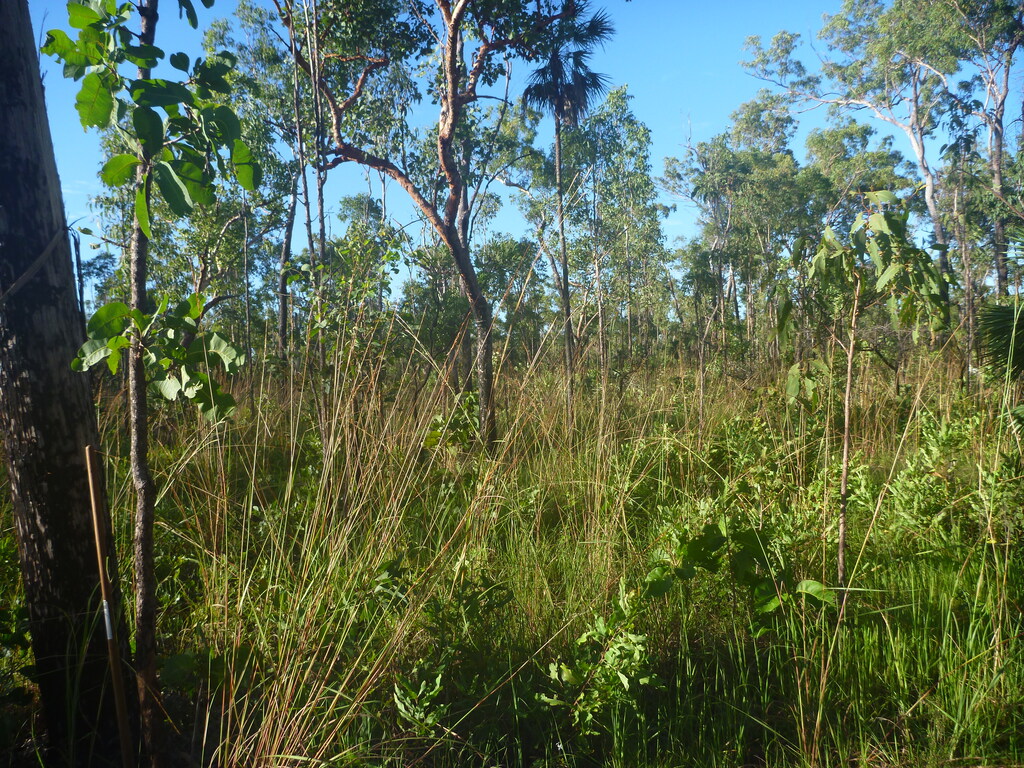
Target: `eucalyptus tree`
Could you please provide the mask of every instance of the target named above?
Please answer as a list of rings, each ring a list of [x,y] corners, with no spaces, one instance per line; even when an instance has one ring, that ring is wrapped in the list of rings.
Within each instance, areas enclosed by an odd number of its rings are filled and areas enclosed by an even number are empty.
[[[589,59],[594,49],[605,44],[614,32],[610,19],[603,11],[586,17],[590,9],[584,0],[563,0],[563,17],[555,22],[539,52],[540,65],[530,74],[529,83],[523,93],[523,103],[552,115],[554,124],[554,160],[561,275],[555,275],[559,283],[562,304],[566,385],[567,413],[571,414],[573,399],[574,340],[569,279],[568,251],[566,243],[562,156],[562,129],[575,128],[597,98],[607,89],[607,77],[590,69]]]
[[[71,253],[27,1],[0,3],[0,28],[5,29],[5,43],[0,58],[0,173],[7,182],[0,184],[0,412],[13,514],[43,721],[51,750],[39,752],[40,764],[53,766],[120,765],[116,716],[109,680],[94,536],[113,552],[110,519],[103,499],[93,527],[85,446],[98,444],[96,419],[88,380],[70,373],[69,363],[83,339],[82,318],[77,307]],[[128,638],[118,590],[109,611],[124,653]],[[118,570],[115,559],[103,564],[116,585]]]
[[[773,297],[785,268],[783,257],[791,242],[813,226],[814,189],[803,185],[812,178],[802,172],[786,143],[785,131],[780,135],[750,133],[752,126],[741,116],[738,127],[731,135],[722,135],[691,148],[689,158],[682,162],[673,158],[666,160],[666,174],[662,181],[668,191],[697,203],[705,244],[703,251],[712,255],[719,288],[716,312],[722,324],[721,343],[725,346],[727,323],[732,322],[744,328],[743,334],[748,346],[755,341],[761,304],[766,303],[765,315],[770,319],[774,310]],[[782,151],[771,151],[771,147],[783,147]]]
[[[880,0],[844,0],[840,13],[827,17],[819,36],[826,46],[820,72],[811,74],[795,55],[800,36],[789,32],[778,32],[766,49],[756,36],[747,41],[755,57],[745,65],[757,76],[775,84],[796,101],[825,104],[842,113],[864,111],[903,133],[909,141],[924,185],[924,195],[943,276],[949,277],[949,267],[945,252],[946,240],[938,205],[938,178],[928,151],[935,134],[945,97],[944,78],[957,71],[959,64],[951,36],[948,11],[939,3],[920,3],[913,0],[897,0],[889,5]],[[943,295],[948,301],[948,286],[943,288]]]
[[[940,34],[949,29],[953,29],[957,58],[966,65],[966,78],[953,83],[950,78],[944,78],[944,85],[950,98],[961,111],[971,114],[985,126],[988,132],[987,153],[991,190],[996,200],[992,206],[992,243],[997,295],[1007,296],[1007,213],[1003,202],[1006,191],[1004,178],[1005,120],[1015,58],[1024,41],[1024,6],[1008,0],[939,0],[938,5],[946,11],[943,27],[935,30]]]
[[[556,22],[577,16],[575,7],[546,0],[539,2],[492,0],[481,2],[362,0],[358,2],[321,2],[307,14],[292,0],[274,0],[282,22],[291,32],[293,58],[315,87],[328,116],[328,143],[323,152],[325,170],[346,163],[358,163],[392,179],[404,190],[451,254],[468,298],[476,328],[476,371],[481,435],[485,445],[492,446],[497,437],[493,389],[492,306],[481,289],[465,227],[467,184],[464,157],[459,155],[458,133],[466,126],[470,110],[505,73],[508,60],[533,55],[546,40]],[[382,115],[375,107],[371,87],[386,72],[398,69],[418,79],[417,92],[427,93],[438,107],[438,117],[430,132],[437,137],[432,151],[443,187],[435,197],[418,185],[409,171],[409,157],[373,142],[366,128]],[[412,118],[409,112],[391,115],[399,128]]]
[[[723,353],[727,353],[727,337],[729,293],[733,264],[731,248],[735,225],[734,215],[743,169],[736,164],[736,158],[727,135],[720,134],[707,141],[688,146],[686,155],[682,159],[671,157],[665,159],[665,171],[659,182],[668,193],[696,206],[703,247],[695,249],[695,265],[703,271],[705,263],[715,288],[715,299],[705,332],[701,336],[704,343],[710,340],[711,329],[716,318],[719,324],[718,342]]]
[[[537,243],[527,238],[515,238],[502,232],[490,237],[479,249],[478,258],[481,280],[488,294],[495,297],[495,322],[496,342],[501,348],[499,359],[501,366],[516,366],[532,362],[540,351],[545,327],[554,308],[545,289],[545,270],[543,258]]]
[[[915,185],[913,170],[902,153],[895,149],[892,137],[883,135],[873,146],[872,140],[876,133],[875,129],[865,123],[848,118],[830,122],[827,126],[812,130],[806,140],[807,166],[820,172],[827,182],[827,190],[823,190],[820,227],[829,226],[845,230],[851,226],[856,215],[865,209],[866,193],[886,189],[907,198]]]
[[[567,143],[570,160],[590,182],[590,198],[574,208],[570,215],[575,220],[580,242],[579,271],[590,279],[580,281],[592,287],[597,316],[598,342],[603,378],[607,378],[610,358],[608,347],[611,318],[607,316],[607,308],[617,305],[616,319],[622,330],[622,354],[631,366],[634,361],[635,344],[639,342],[644,360],[649,355],[667,306],[665,253],[661,224],[663,209],[657,202],[657,190],[651,175],[651,131],[633,112],[627,87],[612,90]]]

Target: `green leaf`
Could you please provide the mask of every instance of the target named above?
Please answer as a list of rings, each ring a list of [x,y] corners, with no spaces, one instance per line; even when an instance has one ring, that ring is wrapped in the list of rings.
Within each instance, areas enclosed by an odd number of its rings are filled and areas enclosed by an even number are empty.
[[[186,187],[170,164],[162,161],[155,164],[155,174],[157,185],[164,199],[174,214],[180,216],[187,215],[193,208],[193,202]]]
[[[164,51],[156,46],[150,45],[140,45],[138,46],[127,46],[124,50],[126,59],[130,62],[141,68],[152,68],[156,66],[159,60],[164,57]]]
[[[183,103],[192,104],[193,100],[191,92],[183,84],[162,79],[152,79],[148,80],[136,80],[131,83],[130,90],[131,96],[137,105],[152,107],[167,107]]]
[[[100,173],[101,178],[105,184],[114,187],[121,186],[133,178],[136,167],[141,163],[136,156],[127,154],[120,154],[113,157],[105,163]]]
[[[899,198],[893,193],[886,190],[881,190],[879,191],[868,192],[866,196],[868,200],[876,205],[899,205]]]
[[[112,302],[102,306],[92,315],[87,324],[87,336],[93,340],[101,340],[105,345],[108,339],[121,335],[126,330],[128,323],[128,317],[131,311],[129,307],[122,302]]]
[[[47,32],[47,36],[43,45],[40,50],[43,54],[56,57],[60,59],[65,59],[78,53],[77,47],[75,43],[63,30],[58,29],[54,29]]]
[[[808,595],[823,603],[835,605],[836,601],[835,593],[820,582],[815,580],[802,580],[795,588],[795,593]]]
[[[135,208],[135,215],[139,226],[144,235],[148,238],[152,239],[148,201],[146,191],[148,184],[148,174],[146,182],[138,186],[136,193]]]
[[[179,14],[183,11],[190,26],[194,29],[196,29],[198,25],[198,20],[194,6],[191,0],[178,0]]]
[[[780,347],[785,347],[788,343],[792,335],[793,327],[792,313],[794,306],[791,297],[787,295],[780,304],[777,315],[778,319],[777,323],[776,334]]]
[[[150,385],[154,391],[169,401],[174,401],[182,391],[182,386],[178,378],[174,376],[169,376],[166,378],[152,381]]]
[[[876,291],[881,292],[892,280],[900,271],[902,265],[898,262],[893,261],[888,266],[879,277],[876,283]]]
[[[241,138],[241,125],[239,119],[232,109],[224,105],[220,105],[209,111],[209,119],[217,129],[219,139],[224,145],[233,146],[233,142]]]
[[[643,597],[654,598],[661,597],[669,591],[675,582],[674,574],[672,568],[666,565],[659,565],[651,570],[646,576],[643,588]]]
[[[883,213],[873,213],[869,218],[869,228],[876,234],[883,233],[888,234],[892,234],[892,230],[888,219]]]
[[[210,421],[215,423],[233,414],[236,408],[236,403],[232,396],[220,389],[216,382],[204,373],[193,371],[188,387],[184,390],[184,394],[196,404],[202,414]]]
[[[216,200],[215,187],[212,181],[212,177],[196,164],[188,161],[175,163],[178,176],[184,184],[193,202],[198,205],[212,205]]]
[[[188,73],[189,69],[190,59],[185,53],[179,52],[171,54],[169,61],[172,67],[182,71]]]
[[[158,113],[150,107],[140,106],[135,109],[132,116],[133,125],[145,158],[153,158],[160,152],[164,144],[164,128],[163,121]]]
[[[788,399],[791,403],[796,401],[800,394],[802,382],[802,373],[800,369],[800,364],[796,363],[790,367],[787,376],[787,383],[786,390]]]
[[[235,174],[241,186],[248,191],[255,191],[261,180],[261,170],[259,166],[254,160],[250,149],[242,140],[235,140],[232,149],[231,160],[235,169]]]
[[[105,128],[109,125],[114,107],[114,99],[107,84],[101,76],[94,72],[85,76],[82,86],[76,98],[76,107],[83,127],[94,126],[100,128]]]
[[[212,364],[214,357],[219,359],[225,371],[229,374],[235,374],[245,361],[245,355],[241,349],[235,346],[220,334],[216,332],[201,335],[197,341],[201,342],[196,352],[202,356],[198,359],[205,363],[208,359]],[[194,353],[190,350],[190,358],[195,359]]]
[[[110,355],[111,351],[103,339],[90,339],[84,343],[71,363],[72,370],[79,372],[86,371]]]
[[[92,24],[102,21],[102,16],[93,7],[75,2],[69,2],[67,6],[68,18],[68,22],[71,27],[78,29],[82,29]]]

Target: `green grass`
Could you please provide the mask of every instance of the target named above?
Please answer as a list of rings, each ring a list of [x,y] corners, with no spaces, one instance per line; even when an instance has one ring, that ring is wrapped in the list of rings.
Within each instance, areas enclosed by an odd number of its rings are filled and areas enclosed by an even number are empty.
[[[857,394],[851,506],[851,590],[844,608],[794,590],[803,579],[834,584],[840,394],[823,381],[817,405],[788,404],[781,380],[745,384],[709,376],[702,389],[679,370],[633,378],[602,407],[596,385],[581,385],[574,428],[566,427],[559,379],[547,370],[505,371],[500,389],[502,441],[491,458],[466,441],[459,408],[444,390],[414,392],[373,356],[352,351],[334,363],[328,383],[316,371],[286,379],[256,370],[236,387],[242,406],[235,420],[212,428],[187,412],[164,412],[155,428],[153,463],[160,474],[158,553],[162,681],[167,709],[182,747],[208,766],[383,765],[406,766],[861,766],[1012,765],[1024,762],[1020,525],[1023,492],[1018,451],[1001,415],[999,394],[965,395],[925,358],[900,396],[870,370],[862,371]],[[658,597],[645,596],[645,579],[666,552],[723,519],[731,535],[719,567],[676,580]],[[107,420],[111,499],[122,552],[127,552],[131,502],[125,454],[112,411]],[[761,550],[747,578],[732,563],[746,530]],[[766,587],[779,605],[762,613]],[[423,447],[432,429],[440,444]]]

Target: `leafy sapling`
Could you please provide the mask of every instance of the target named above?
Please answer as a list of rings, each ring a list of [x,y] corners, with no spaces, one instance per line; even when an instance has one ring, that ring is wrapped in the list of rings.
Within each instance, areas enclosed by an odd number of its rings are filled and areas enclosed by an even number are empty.
[[[192,401],[209,421],[218,421],[232,414],[235,409],[235,400],[204,370],[219,366],[228,375],[236,373],[245,360],[245,354],[216,331],[200,331],[199,326],[204,310],[204,298],[200,295],[194,295],[170,308],[165,298],[153,315],[147,315],[120,302],[112,302],[100,308],[89,321],[87,328],[88,339],[71,365],[74,370],[85,371],[105,361],[112,374],[118,372],[123,353],[129,346],[133,335],[142,340],[150,391],[170,401],[182,398]]]

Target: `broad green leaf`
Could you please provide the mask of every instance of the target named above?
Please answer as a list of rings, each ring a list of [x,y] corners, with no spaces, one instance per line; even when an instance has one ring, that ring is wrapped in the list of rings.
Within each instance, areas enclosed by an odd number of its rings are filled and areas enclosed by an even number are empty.
[[[173,213],[178,216],[185,216],[193,209],[193,202],[184,184],[169,163],[161,161],[155,164],[155,178],[161,194]]]
[[[145,158],[153,158],[160,152],[164,144],[164,128],[163,121],[159,114],[150,107],[140,106],[135,109],[132,116],[133,125]]]
[[[809,595],[824,603],[835,604],[836,598],[834,591],[828,589],[825,585],[818,581],[814,580],[802,580],[795,588],[795,593]]]
[[[76,44],[63,30],[58,29],[54,29],[47,32],[46,40],[40,50],[43,54],[57,57],[60,59],[66,59],[79,53]]]
[[[78,29],[82,29],[94,23],[102,21],[102,17],[98,11],[88,5],[81,4],[76,2],[69,2],[67,6],[68,18],[68,22],[71,27]]]
[[[212,177],[199,166],[193,162],[186,161],[175,164],[178,176],[184,184],[193,202],[199,205],[212,205],[216,200],[215,188]]]
[[[150,385],[153,390],[169,401],[174,401],[182,391],[182,386],[180,380],[174,376],[169,376],[165,378],[152,381]]]
[[[208,118],[217,128],[219,135],[218,137],[222,143],[228,146],[233,146],[233,143],[241,138],[241,124],[235,112],[227,106],[220,105],[208,111]]]
[[[869,226],[872,231],[877,234],[881,233],[892,234],[892,230],[889,222],[886,216],[881,213],[873,213],[869,218]]]
[[[662,596],[668,592],[674,584],[675,580],[672,568],[665,565],[661,565],[656,567],[649,572],[645,578],[643,590],[643,596],[651,598],[657,598]]]
[[[108,86],[100,75],[94,72],[85,76],[80,90],[76,98],[76,107],[83,127],[94,126],[100,128],[105,128],[109,125],[114,106],[114,99]]]
[[[189,69],[190,61],[189,57],[185,53],[177,52],[170,56],[170,62],[171,66],[184,72],[188,73]]]
[[[792,313],[794,306],[791,297],[787,295],[780,304],[778,311],[778,318],[776,332],[777,337],[780,347],[785,347],[788,343],[792,335],[793,326],[792,317]]]
[[[183,103],[190,104],[194,101],[191,93],[183,84],[162,79],[134,80],[130,87],[131,96],[137,105],[152,107],[166,107]]]
[[[111,350],[103,339],[89,339],[82,346],[73,360],[71,364],[72,369],[79,372],[87,371],[92,367],[103,360],[111,354]]]
[[[146,191],[148,184],[148,176],[146,182],[138,186],[136,193],[135,208],[135,216],[140,229],[147,238],[152,238],[148,202]]]
[[[108,185],[114,187],[121,186],[133,178],[136,167],[141,163],[136,156],[127,154],[120,154],[113,157],[104,164],[100,174],[102,180]]]
[[[235,373],[245,361],[245,356],[241,349],[232,344],[217,331],[201,336],[201,353],[212,363],[214,358],[219,358],[225,370],[229,374]]]
[[[191,390],[192,394],[188,395],[189,389],[185,391],[186,396],[195,403],[206,419],[212,422],[217,422],[232,415],[236,408],[236,402],[232,396],[220,389],[216,382],[205,374],[193,371],[192,375]]]
[[[126,59],[130,62],[141,68],[152,68],[156,66],[159,60],[164,57],[164,53],[162,49],[152,45],[128,45],[124,50]]]
[[[867,192],[867,197],[869,201],[877,205],[899,205],[899,198],[892,192],[885,190]]]
[[[112,375],[117,373],[121,357],[121,349],[112,349],[108,357],[106,358],[108,369]]]
[[[87,334],[90,339],[100,340],[106,345],[108,339],[122,334],[128,326],[128,317],[131,311],[128,305],[122,302],[112,302],[102,306],[92,315],[87,324]]]
[[[248,146],[242,140],[235,140],[232,149],[231,159],[235,169],[236,177],[243,188],[249,191],[255,191],[261,180],[261,169],[254,159]]]
[[[787,386],[786,390],[788,399],[792,402],[798,398],[801,391],[802,377],[799,362],[790,367],[787,376]]]

